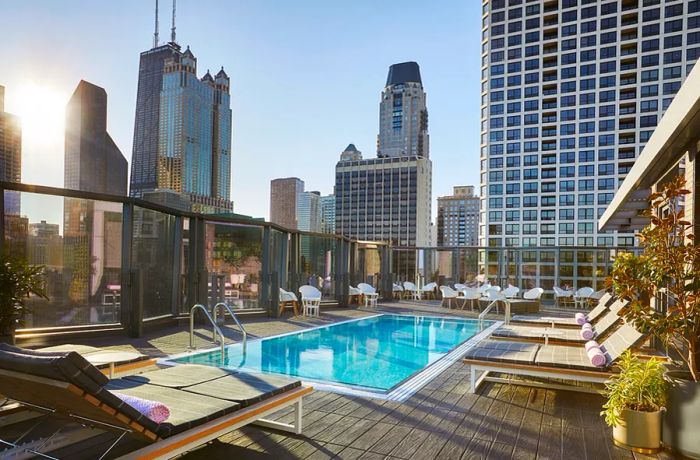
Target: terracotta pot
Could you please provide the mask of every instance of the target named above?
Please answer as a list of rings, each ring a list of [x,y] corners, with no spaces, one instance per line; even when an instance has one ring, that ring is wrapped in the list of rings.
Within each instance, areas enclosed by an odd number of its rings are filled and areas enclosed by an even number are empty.
[[[648,412],[629,410],[623,410],[621,413],[621,424],[613,427],[613,438],[616,445],[628,449],[641,453],[651,453],[658,452],[661,447],[661,421],[662,411]]]
[[[663,417],[663,442],[665,446],[690,458],[700,459],[700,383],[693,381],[689,372],[668,371],[666,376],[670,383],[667,396],[667,410]]]

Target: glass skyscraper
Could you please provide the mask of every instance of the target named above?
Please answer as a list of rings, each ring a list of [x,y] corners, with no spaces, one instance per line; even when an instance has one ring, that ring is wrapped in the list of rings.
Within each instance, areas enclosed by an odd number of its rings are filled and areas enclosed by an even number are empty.
[[[233,205],[230,200],[231,138],[230,80],[223,68],[213,77],[208,71],[200,80],[197,76],[197,60],[188,47],[183,53],[178,45],[172,42],[142,53],[137,104],[130,196],[158,199],[159,194],[176,192],[188,198],[194,211],[207,212],[224,212],[232,210]]]
[[[8,182],[21,182],[21,162],[22,158],[21,154],[22,134],[20,121],[18,117],[10,113],[4,111],[4,102],[5,90],[4,86],[0,86],[0,180]],[[17,216],[20,214],[20,193],[11,191],[4,191],[5,213]]]
[[[598,233],[597,222],[700,54],[700,2],[696,0],[557,0],[483,0],[481,110],[481,189],[480,244],[495,246],[554,246],[633,245],[635,240],[631,234]]]

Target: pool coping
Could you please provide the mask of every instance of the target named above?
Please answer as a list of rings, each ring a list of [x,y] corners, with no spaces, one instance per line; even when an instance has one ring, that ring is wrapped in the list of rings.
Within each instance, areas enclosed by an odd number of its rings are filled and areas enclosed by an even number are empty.
[[[466,351],[492,334],[494,330],[502,325],[503,321],[493,320],[492,324],[456,347],[434,362],[406,378],[389,390],[382,390],[348,384],[336,383],[311,379],[299,378],[304,384],[312,385],[315,389],[350,396],[363,397],[398,402],[403,402],[431,381],[455,362],[462,358]],[[385,315],[392,316],[405,316],[465,321],[478,321],[477,319],[440,315],[408,315],[392,313],[378,313],[373,315],[341,321],[264,337],[255,338],[254,341],[259,341],[287,336],[329,327],[346,323],[359,321]],[[220,345],[208,348],[197,349],[167,356],[158,360],[157,364],[168,366],[182,365],[174,360],[220,350]],[[272,372],[256,371],[292,378],[296,377]],[[236,369],[235,372],[252,373],[257,372],[244,369]]]

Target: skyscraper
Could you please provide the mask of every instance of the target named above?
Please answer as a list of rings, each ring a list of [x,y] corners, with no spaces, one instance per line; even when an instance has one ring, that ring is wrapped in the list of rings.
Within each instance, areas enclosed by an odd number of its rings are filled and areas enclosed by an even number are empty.
[[[321,196],[320,200],[321,210],[321,232],[326,233],[335,234],[335,194],[328,195]]]
[[[437,230],[437,246],[478,246],[478,228],[480,205],[480,198],[474,194],[474,186],[454,186],[452,196],[438,197]]]
[[[481,220],[480,237],[482,246],[633,245],[633,234],[598,233],[597,221],[633,164],[700,53],[700,6],[697,1],[579,1],[575,0],[518,2],[502,0],[483,0],[481,132],[481,194],[484,198]]]
[[[318,192],[303,192],[298,196],[297,207],[297,215],[298,229],[310,232],[321,233],[321,194]]]
[[[199,80],[197,76],[197,60],[189,47],[183,52],[176,42],[173,23],[173,33],[169,43],[158,47],[156,32],[152,49],[141,54],[135,125],[130,196],[160,200],[159,194],[175,192],[189,198],[194,211],[207,212],[227,212],[234,208],[230,199],[231,137],[230,80],[223,68],[214,76],[208,72]]]
[[[22,136],[21,125],[18,117],[4,111],[4,102],[5,90],[4,86],[0,86],[0,180],[8,182],[21,182],[21,152]],[[6,191],[4,199],[5,203],[5,214],[19,215],[20,211],[20,194],[16,192]]]
[[[304,182],[298,178],[294,177],[274,179],[271,182],[270,205],[270,222],[277,224],[292,230],[299,229],[298,212],[298,204],[304,191]]]
[[[377,153],[379,158],[386,157],[415,156],[429,158],[428,114],[426,104],[426,94],[423,89],[419,66],[415,61],[395,64],[390,67],[385,87],[381,95],[380,110],[380,127],[377,142]]]
[[[81,80],[67,104],[65,130],[65,144],[64,187],[68,189],[119,195],[127,195],[127,184],[128,164],[107,131],[107,95],[104,89],[91,83]]]

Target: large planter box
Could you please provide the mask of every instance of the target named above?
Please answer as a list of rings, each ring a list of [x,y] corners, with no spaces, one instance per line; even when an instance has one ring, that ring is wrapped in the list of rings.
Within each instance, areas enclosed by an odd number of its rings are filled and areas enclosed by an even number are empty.
[[[667,408],[663,420],[663,433],[662,438],[665,446],[690,458],[700,459],[700,384],[683,378],[690,375],[686,373],[668,372],[670,383],[668,393]]]

